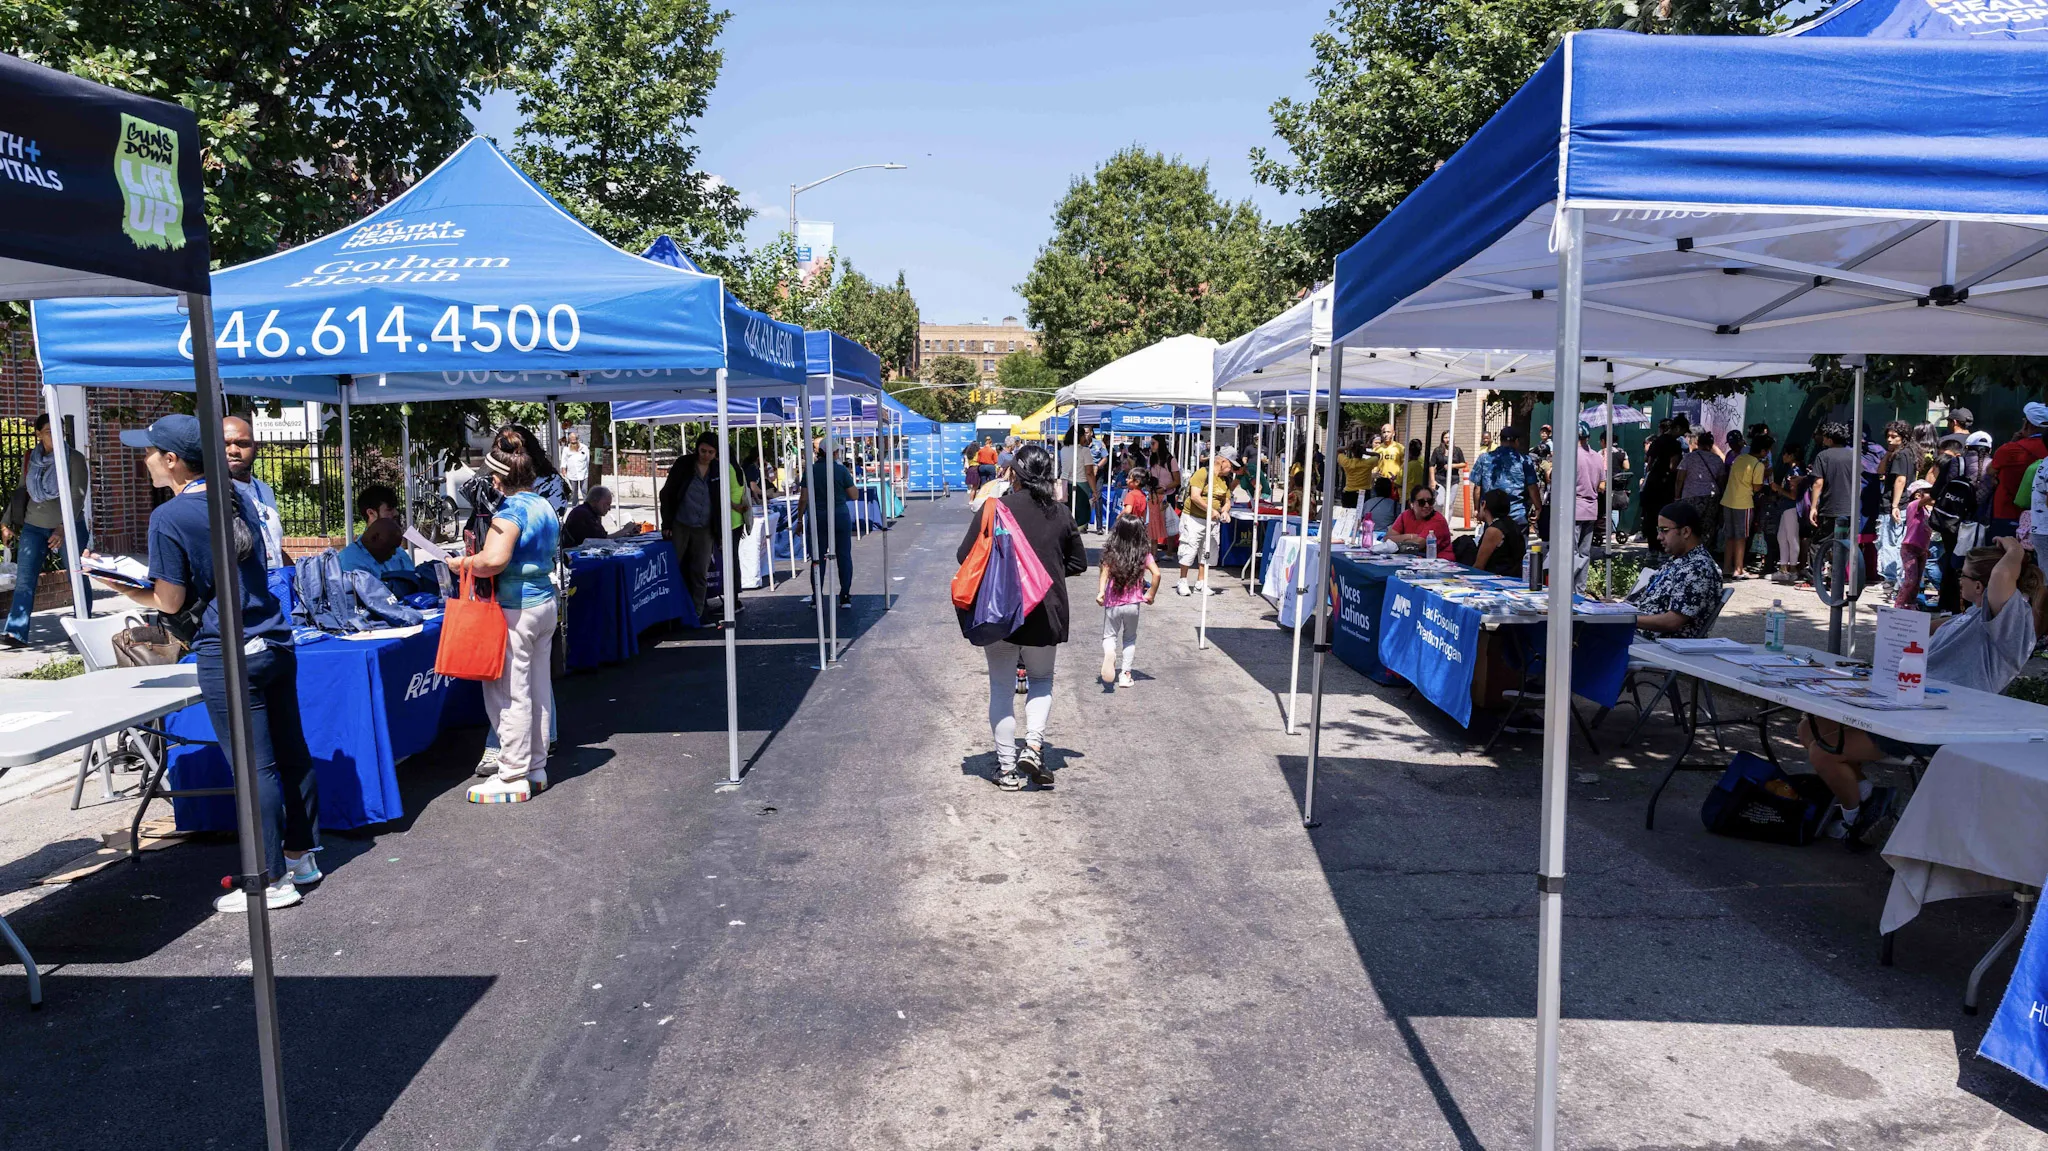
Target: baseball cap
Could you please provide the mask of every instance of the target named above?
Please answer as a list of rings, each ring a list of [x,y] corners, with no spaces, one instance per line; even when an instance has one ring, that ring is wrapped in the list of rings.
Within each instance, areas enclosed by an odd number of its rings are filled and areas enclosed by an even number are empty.
[[[1237,448],[1226,446],[1218,449],[1216,454],[1219,459],[1235,466],[1239,463],[1239,456]]]
[[[1974,413],[1968,407],[1956,407],[1949,412],[1949,419],[1967,427],[1974,426]]]
[[[1908,494],[1922,490],[1931,490],[1933,486],[1929,481],[1922,479],[1916,480],[1909,484],[1906,490]]]
[[[2026,420],[2035,427],[2048,427],[2048,405],[2040,402],[2029,402],[2024,405],[2023,411]]]
[[[120,443],[131,448],[146,449],[152,448],[175,455],[197,469],[203,470],[204,454],[199,421],[194,415],[174,414],[161,417],[144,430],[125,430],[120,433]]]
[[[1975,447],[1993,447],[1993,439],[1989,432],[1978,430],[1970,433],[1967,438],[1967,445]]]

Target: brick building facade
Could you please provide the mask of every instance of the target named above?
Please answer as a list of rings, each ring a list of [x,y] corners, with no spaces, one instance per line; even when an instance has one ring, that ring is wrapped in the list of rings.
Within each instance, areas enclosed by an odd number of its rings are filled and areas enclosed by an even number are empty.
[[[89,521],[95,551],[141,554],[146,550],[147,519],[157,501],[140,453],[119,445],[120,431],[145,426],[159,416],[179,409],[178,397],[172,393],[95,388],[86,390],[86,427],[75,446],[86,453],[91,480]],[[0,420],[32,421],[43,409],[40,373],[28,328],[24,325],[0,327]],[[66,579],[44,579],[38,583],[38,608],[70,604],[70,590]],[[14,483],[20,462],[12,462],[6,482]],[[11,486],[0,496],[12,496]]]

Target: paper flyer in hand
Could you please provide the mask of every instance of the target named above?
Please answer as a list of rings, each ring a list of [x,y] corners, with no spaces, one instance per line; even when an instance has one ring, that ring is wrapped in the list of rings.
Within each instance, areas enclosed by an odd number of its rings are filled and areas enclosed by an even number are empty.
[[[130,557],[87,556],[81,559],[81,569],[87,574],[113,582],[144,589],[154,587],[146,565]]]

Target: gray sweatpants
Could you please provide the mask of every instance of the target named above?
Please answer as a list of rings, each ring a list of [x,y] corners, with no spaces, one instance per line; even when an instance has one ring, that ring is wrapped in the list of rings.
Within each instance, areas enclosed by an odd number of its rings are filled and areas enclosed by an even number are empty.
[[[1028,678],[1025,712],[1026,742],[1041,744],[1050,709],[1053,676],[1057,647],[1018,646],[1004,640],[984,647],[987,660],[990,698],[989,717],[1000,771],[1013,770],[1017,759],[1015,694],[1016,672],[1021,662]]]
[[[1104,617],[1103,647],[1105,658],[1109,658],[1121,647],[1121,671],[1125,674],[1130,673],[1134,661],[1139,625],[1141,603],[1135,602],[1105,608]]]
[[[551,650],[556,628],[558,599],[553,598],[529,608],[501,607],[508,629],[505,665],[502,675],[481,685],[488,719],[499,737],[501,751],[497,776],[508,783],[526,778],[531,770],[546,770],[552,705]]]

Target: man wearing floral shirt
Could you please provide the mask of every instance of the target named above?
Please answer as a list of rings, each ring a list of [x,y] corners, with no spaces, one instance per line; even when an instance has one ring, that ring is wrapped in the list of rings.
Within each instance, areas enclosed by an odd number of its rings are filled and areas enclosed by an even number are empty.
[[[1699,508],[1684,501],[1668,504],[1658,513],[1656,532],[1666,554],[1672,556],[1643,589],[1625,598],[1638,609],[1637,627],[1646,633],[1683,638],[1704,638],[1721,602],[1722,576],[1719,564],[1703,542]]]

